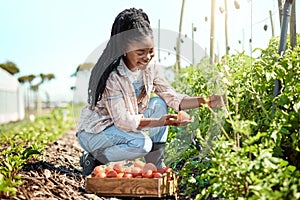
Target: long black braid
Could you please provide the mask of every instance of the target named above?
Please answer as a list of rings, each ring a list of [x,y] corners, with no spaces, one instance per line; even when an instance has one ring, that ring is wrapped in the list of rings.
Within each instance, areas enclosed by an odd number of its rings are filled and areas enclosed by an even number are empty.
[[[105,49],[92,70],[91,75],[89,81],[88,98],[88,102],[91,106],[92,110],[96,105],[97,101],[101,100],[103,92],[106,86],[106,82],[108,78],[110,73],[119,65],[126,44],[133,40],[139,41],[147,36],[152,36],[152,30],[150,26],[150,22],[148,17],[146,13],[141,9],[131,8],[125,10],[118,14],[112,26],[110,40],[109,40]]]

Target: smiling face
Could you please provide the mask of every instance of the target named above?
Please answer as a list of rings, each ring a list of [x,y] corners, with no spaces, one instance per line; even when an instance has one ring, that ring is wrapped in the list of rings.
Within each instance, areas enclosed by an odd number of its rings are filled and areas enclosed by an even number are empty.
[[[142,70],[146,69],[147,65],[155,55],[154,50],[154,44],[153,39],[151,36],[147,36],[142,40],[139,41],[133,40],[126,46],[126,56],[124,56],[124,61],[126,65],[131,71],[135,71],[139,69]]]

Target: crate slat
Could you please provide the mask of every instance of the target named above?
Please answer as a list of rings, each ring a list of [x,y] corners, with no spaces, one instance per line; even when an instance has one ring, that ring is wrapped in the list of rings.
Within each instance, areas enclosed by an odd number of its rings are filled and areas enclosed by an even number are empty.
[[[158,179],[138,178],[127,178],[129,179],[123,178],[87,178],[86,185],[86,190],[90,192],[94,192],[102,194],[110,194],[108,195],[115,194],[113,195],[120,194],[126,194],[147,195],[151,195],[158,196],[161,192],[162,183],[162,179]]]

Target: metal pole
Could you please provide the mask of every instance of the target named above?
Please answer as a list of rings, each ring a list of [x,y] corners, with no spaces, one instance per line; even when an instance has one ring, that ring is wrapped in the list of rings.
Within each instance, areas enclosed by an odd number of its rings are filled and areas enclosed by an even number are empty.
[[[194,56],[194,25],[192,22],[192,61],[193,67],[195,65]]]
[[[178,71],[179,71],[181,67],[180,64],[180,52],[181,36],[182,25],[184,10],[185,0],[182,0],[181,15],[180,17],[179,32],[177,40],[176,56],[177,70]]]
[[[272,10],[269,10],[270,19],[272,32],[272,37],[274,37],[275,36],[274,31],[274,25],[272,15]]]
[[[214,36],[215,32],[215,10],[216,0],[211,0],[211,21],[210,38],[210,64],[213,64],[214,62],[214,52],[215,40]]]
[[[160,56],[160,18],[158,21],[158,61],[160,62],[161,61]]]
[[[290,25],[290,44],[293,49],[296,45],[297,47],[297,40],[296,23],[296,1],[293,1],[291,12]]]
[[[228,13],[227,0],[224,0],[225,8],[225,36],[226,52],[227,56],[229,54],[229,50],[228,37]]]
[[[282,23],[281,28],[280,43],[278,53],[282,57],[284,54],[286,47],[286,39],[287,35],[288,25],[290,19],[291,11],[293,0],[286,0],[283,10]],[[275,98],[276,97],[280,94],[280,91],[282,87],[281,83],[279,79],[276,79],[275,81],[274,92],[273,94]],[[275,111],[275,105],[273,102],[272,109],[273,114]]]
[[[282,0],[278,0],[278,5],[279,17],[280,27],[282,24]]]

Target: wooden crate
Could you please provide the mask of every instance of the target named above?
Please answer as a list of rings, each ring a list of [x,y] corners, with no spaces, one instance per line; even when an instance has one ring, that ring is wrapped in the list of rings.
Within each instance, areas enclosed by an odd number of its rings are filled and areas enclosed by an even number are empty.
[[[105,196],[113,196],[118,197],[116,196],[131,197],[159,197],[157,198],[166,197],[173,197],[177,200],[177,191],[178,187],[177,182],[177,177],[175,173],[169,173],[160,178],[99,178],[87,177],[85,183],[85,187],[87,192],[93,193],[97,193],[98,195]]]

